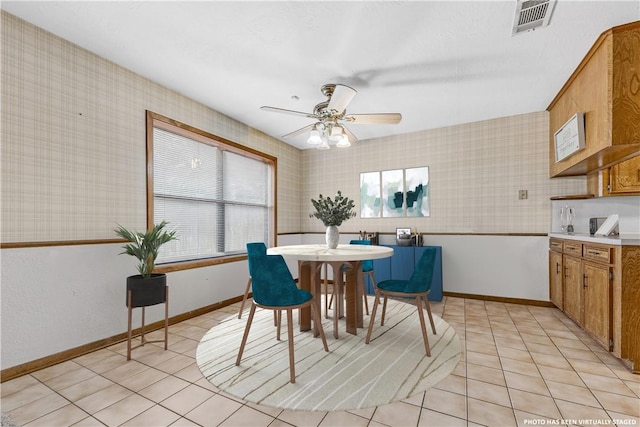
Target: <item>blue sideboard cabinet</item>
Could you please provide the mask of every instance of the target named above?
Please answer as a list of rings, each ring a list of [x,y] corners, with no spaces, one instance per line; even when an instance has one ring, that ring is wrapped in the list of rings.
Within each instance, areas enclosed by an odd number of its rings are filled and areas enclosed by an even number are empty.
[[[442,301],[443,293],[442,264],[442,248],[439,246],[398,246],[384,245],[392,248],[395,251],[392,257],[373,260],[374,274],[376,282],[392,279],[403,280],[409,279],[414,270],[416,264],[422,255],[425,249],[429,247],[436,248],[436,262],[429,300],[438,302]],[[367,276],[367,293],[374,294],[375,292],[372,284]]]

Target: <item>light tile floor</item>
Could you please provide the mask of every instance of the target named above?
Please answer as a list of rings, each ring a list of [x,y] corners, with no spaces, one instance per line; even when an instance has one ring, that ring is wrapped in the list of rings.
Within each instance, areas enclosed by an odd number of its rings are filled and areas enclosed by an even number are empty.
[[[201,374],[195,362],[196,348],[201,337],[222,319],[237,313],[237,304],[170,326],[169,351],[164,351],[161,344],[149,344],[133,351],[133,360],[126,362],[126,343],[121,343],[4,383],[1,387],[1,407],[18,425],[33,426],[273,426],[445,426],[586,425],[640,425],[640,375],[633,375],[557,309],[447,297],[442,303],[432,303],[433,311],[456,329],[465,351],[459,364],[451,375],[435,387],[406,400],[374,408],[345,412],[302,412],[283,410],[246,403],[219,392]]]

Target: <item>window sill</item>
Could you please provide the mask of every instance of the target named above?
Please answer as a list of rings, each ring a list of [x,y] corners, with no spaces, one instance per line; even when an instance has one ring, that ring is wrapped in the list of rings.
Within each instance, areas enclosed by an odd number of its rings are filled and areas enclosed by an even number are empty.
[[[223,257],[181,262],[169,263],[158,266],[152,271],[155,273],[166,273],[191,269],[200,268],[234,262],[245,260],[247,259],[246,253],[242,255],[235,255]]]

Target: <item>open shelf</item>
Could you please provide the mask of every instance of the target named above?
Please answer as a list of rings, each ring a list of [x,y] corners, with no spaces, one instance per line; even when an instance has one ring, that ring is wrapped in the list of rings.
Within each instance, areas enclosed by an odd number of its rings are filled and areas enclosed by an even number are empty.
[[[551,197],[550,200],[575,200],[586,199],[590,199],[596,197],[592,194],[580,194],[576,195],[572,195],[556,196]]]

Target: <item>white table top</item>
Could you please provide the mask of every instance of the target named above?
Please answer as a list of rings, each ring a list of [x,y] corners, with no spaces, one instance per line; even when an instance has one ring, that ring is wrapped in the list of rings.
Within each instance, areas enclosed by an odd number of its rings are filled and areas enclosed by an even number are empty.
[[[287,259],[302,261],[319,261],[323,262],[336,261],[356,261],[391,257],[393,254],[393,249],[388,247],[373,245],[340,245],[335,249],[330,249],[324,244],[305,244],[301,245],[291,245],[268,248],[267,253],[271,255],[277,254],[282,256]]]

